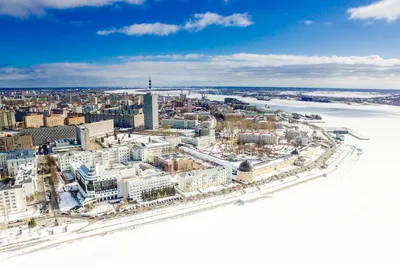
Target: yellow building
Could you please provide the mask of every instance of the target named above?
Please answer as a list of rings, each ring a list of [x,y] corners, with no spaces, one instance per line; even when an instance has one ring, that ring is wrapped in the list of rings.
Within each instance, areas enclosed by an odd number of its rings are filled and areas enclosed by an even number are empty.
[[[247,160],[241,163],[238,169],[237,174],[237,181],[245,183],[250,183],[255,182],[257,177],[265,174],[270,172],[277,171],[284,168],[294,165],[298,157],[296,156],[291,156],[291,157],[270,162],[264,162],[258,163],[253,165]]]
[[[77,125],[84,124],[85,122],[85,117],[83,116],[74,116],[76,117],[67,118],[67,124],[70,125]]]
[[[64,115],[53,115],[49,117],[45,117],[45,126],[48,127],[53,127],[60,126],[64,125],[65,120],[63,116]]]
[[[24,116],[23,120],[24,122],[24,127],[27,128],[39,128],[44,125],[43,120],[43,115],[41,114],[31,114],[33,115]]]
[[[135,128],[140,128],[144,127],[144,114],[137,114],[139,115],[134,115],[133,117],[134,123],[133,123]]]

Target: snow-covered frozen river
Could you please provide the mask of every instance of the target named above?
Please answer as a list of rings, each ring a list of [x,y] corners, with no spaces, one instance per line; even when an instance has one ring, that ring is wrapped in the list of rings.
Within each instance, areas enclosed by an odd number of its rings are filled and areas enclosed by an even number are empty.
[[[362,141],[346,136],[346,141],[363,149],[364,153],[357,163],[347,163],[337,172],[326,178],[312,181],[275,194],[272,198],[241,206],[230,206],[145,227],[82,240],[1,262],[0,266],[19,267],[28,264],[38,265],[42,267],[53,266],[63,267],[78,266],[184,266],[357,266],[400,266],[400,259],[398,255],[398,240],[400,240],[400,179],[398,173],[398,158],[397,153],[400,149],[399,131],[400,127],[400,108],[379,106],[351,106],[343,104],[324,104],[281,101],[260,102],[247,100],[262,105],[266,103],[272,107],[281,107],[289,111],[306,112],[319,112],[329,126],[340,126],[347,127],[370,137],[371,141]]]

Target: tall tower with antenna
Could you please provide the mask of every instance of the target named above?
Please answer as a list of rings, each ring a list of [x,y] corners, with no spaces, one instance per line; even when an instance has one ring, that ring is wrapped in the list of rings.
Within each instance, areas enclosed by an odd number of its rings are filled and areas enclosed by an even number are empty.
[[[151,77],[149,77],[149,92],[143,96],[144,102],[143,108],[144,114],[144,119],[145,129],[154,130],[158,128],[159,126],[159,117],[158,96],[157,94],[153,94],[151,81]]]
[[[149,77],[149,88],[150,94],[152,91],[152,86],[151,77]]]

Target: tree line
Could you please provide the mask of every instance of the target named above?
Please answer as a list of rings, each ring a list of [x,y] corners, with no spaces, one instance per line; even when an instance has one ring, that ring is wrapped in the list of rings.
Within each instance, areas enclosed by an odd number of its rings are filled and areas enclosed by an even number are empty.
[[[163,187],[165,188],[146,190],[142,191],[141,196],[142,200],[145,201],[150,201],[166,197],[173,196],[176,194],[176,191],[174,186],[169,186],[171,187]]]

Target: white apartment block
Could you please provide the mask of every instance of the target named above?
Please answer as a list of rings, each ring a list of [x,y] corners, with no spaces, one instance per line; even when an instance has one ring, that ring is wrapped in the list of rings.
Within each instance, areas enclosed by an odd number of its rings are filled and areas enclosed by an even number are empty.
[[[132,159],[134,160],[138,160],[146,162],[148,161],[150,156],[158,155],[173,147],[174,145],[173,141],[176,139],[172,139],[170,142],[157,138],[150,138],[149,142],[143,142],[135,144],[132,148]]]
[[[7,218],[8,215],[16,213],[23,212],[27,210],[27,207],[26,196],[24,188],[22,185],[16,185],[12,186],[8,185],[5,185],[0,187],[0,216],[4,216]]]
[[[172,128],[181,129],[194,129],[198,127],[199,126],[199,122],[198,120],[194,120],[176,119],[162,119],[161,121],[161,125],[164,126],[168,126]]]
[[[192,137],[186,137],[182,138],[182,142],[190,144],[197,147],[205,147],[214,144],[216,140],[215,135],[206,135],[208,136]]]
[[[71,151],[71,152],[60,154],[59,155],[57,159],[58,167],[59,167],[61,171],[70,171],[71,169],[71,163],[78,163],[84,165],[91,165],[93,161],[93,155],[91,151]]]
[[[224,184],[228,184],[232,182],[232,170],[219,166],[217,167],[187,172],[177,175],[178,181],[178,188],[182,191],[186,192],[190,192],[199,190],[210,187],[218,186]]]
[[[171,180],[171,176],[166,173],[156,173],[152,170],[148,170],[148,173],[144,172],[139,176],[128,178],[123,179],[123,198],[130,201],[138,201],[138,202],[142,201],[142,191],[150,191],[155,188],[155,190],[172,186]]]
[[[278,135],[274,133],[264,132],[243,132],[237,134],[238,142],[243,144],[248,143],[259,143],[269,145],[273,145],[278,144],[279,139]]]
[[[92,123],[88,123],[84,124],[84,127],[88,129],[89,131],[90,138],[93,139],[103,136],[105,136],[108,134],[113,134],[114,132],[114,121],[112,120],[106,120],[104,121],[96,122]]]
[[[119,147],[107,148],[94,151],[73,151],[59,155],[58,160],[58,164],[61,171],[67,171],[71,170],[71,163],[78,163],[82,165],[90,166],[96,163],[98,163],[107,168],[115,164],[121,163],[125,163],[131,160],[131,149],[127,146],[121,146]]]

